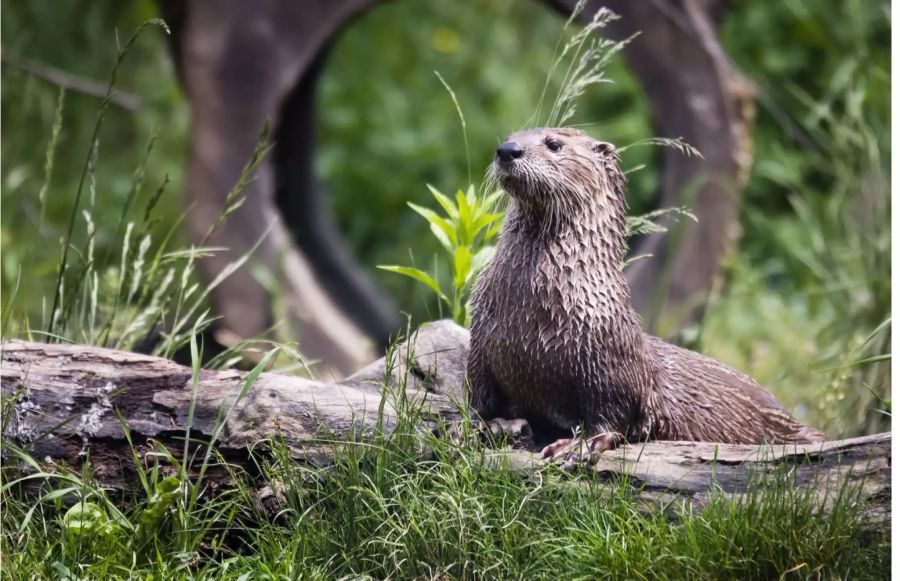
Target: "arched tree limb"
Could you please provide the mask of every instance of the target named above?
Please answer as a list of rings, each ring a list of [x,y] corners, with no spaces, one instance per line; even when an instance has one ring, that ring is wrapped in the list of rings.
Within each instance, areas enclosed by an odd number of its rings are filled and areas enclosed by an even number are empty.
[[[172,52],[193,113],[185,196],[194,209],[188,216],[188,234],[194,242],[201,240],[223,208],[223,200],[255,145],[259,131],[268,118],[275,124],[275,153],[260,165],[257,178],[245,188],[247,201],[208,242],[230,250],[202,260],[201,273],[209,281],[245,252],[272,226],[251,261],[213,290],[211,300],[222,320],[217,339],[223,343],[264,333],[271,323],[271,293],[250,273],[261,267],[276,284],[290,311],[289,326],[299,334],[304,352],[343,376],[365,360],[368,339],[381,346],[399,326],[397,311],[354,262],[324,203],[325,192],[315,178],[315,84],[329,45],[354,17],[379,4],[381,0],[335,0],[317,3],[276,0],[260,4],[231,0],[213,3],[159,0],[163,15],[172,27]],[[657,136],[684,139],[702,152],[705,159],[687,159],[675,151],[663,151],[659,207],[690,205],[700,221],[675,230],[671,235],[647,235],[635,252],[653,256],[637,262],[628,274],[635,306],[651,327],[661,312],[682,320],[696,319],[719,272],[721,258],[734,241],[739,197],[750,163],[749,127],[753,110],[752,92],[732,67],[716,37],[713,14],[722,2],[711,0],[591,0],[581,16],[588,19],[604,4],[623,17],[609,31],[621,38],[642,31],[624,53],[647,95]],[[568,16],[577,0],[544,0]],[[682,197],[694,191],[691,201]]]

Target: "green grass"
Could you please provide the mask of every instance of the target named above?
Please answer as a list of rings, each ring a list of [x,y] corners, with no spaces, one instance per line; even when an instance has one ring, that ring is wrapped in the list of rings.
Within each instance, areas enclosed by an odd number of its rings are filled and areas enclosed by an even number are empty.
[[[777,578],[886,578],[890,567],[890,532],[865,526],[854,506],[852,490],[846,490],[828,513],[804,489],[794,490],[789,472],[780,472],[736,503],[714,493],[707,507],[697,512],[673,504],[668,510],[641,510],[625,480],[600,485],[588,475],[567,475],[552,466],[531,475],[513,470],[476,442],[460,445],[416,429],[422,413],[412,402],[397,400],[397,391],[385,391],[402,412],[395,432],[388,434],[377,429],[363,441],[338,444],[333,464],[321,467],[296,462],[278,441],[269,442],[269,454],[256,447],[256,477],[231,467],[235,487],[211,489],[204,480],[201,469],[224,462],[194,441],[181,455],[160,448],[153,457],[134,461],[142,483],[138,490],[123,495],[102,489],[91,476],[88,462],[80,473],[58,468],[43,472],[30,457],[7,444],[2,487],[2,567],[6,578],[210,578],[221,579],[370,578],[636,579]],[[260,484],[269,483],[284,495],[276,514],[264,510],[254,498]],[[193,470],[178,459],[194,457]]]
[[[891,229],[890,160],[890,131],[881,119],[887,118],[880,55],[858,37],[830,72],[805,85],[787,84],[790,96],[781,102],[793,110],[787,120],[804,138],[804,144],[788,148],[780,144],[774,154],[758,159],[743,209],[745,249],[729,258],[728,281],[714,298],[699,333],[699,348],[746,371],[773,390],[797,415],[825,429],[832,438],[890,430],[890,418],[882,402],[890,398]],[[752,203],[761,188],[790,207],[790,213],[780,214],[769,204]],[[866,21],[878,15],[863,11],[853,14],[854,24],[839,34],[860,33]],[[805,25],[831,31],[837,23],[814,17]],[[823,85],[822,94],[810,93]]]

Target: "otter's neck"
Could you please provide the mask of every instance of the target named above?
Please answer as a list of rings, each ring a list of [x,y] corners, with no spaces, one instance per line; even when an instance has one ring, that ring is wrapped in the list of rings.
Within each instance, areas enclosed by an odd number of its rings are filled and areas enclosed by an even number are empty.
[[[575,260],[569,267],[579,270],[585,268],[591,271],[601,270],[612,282],[626,284],[621,268],[625,255],[625,209],[612,206],[584,209],[568,208],[563,212],[556,212],[524,206],[514,202],[508,211],[503,236],[517,246],[536,249],[554,250],[554,257],[571,257]],[[511,247],[512,252],[521,251]]]
[[[607,337],[614,341],[618,338],[631,345],[642,344],[642,331],[639,318],[631,305],[630,290],[622,270],[625,248],[625,227],[624,208],[619,209],[611,205],[582,212],[567,212],[565,216],[548,215],[514,203],[508,213],[496,259],[526,268],[532,267],[535,296],[546,296],[549,306],[563,316],[582,318],[578,313],[588,313],[593,325],[609,326]]]

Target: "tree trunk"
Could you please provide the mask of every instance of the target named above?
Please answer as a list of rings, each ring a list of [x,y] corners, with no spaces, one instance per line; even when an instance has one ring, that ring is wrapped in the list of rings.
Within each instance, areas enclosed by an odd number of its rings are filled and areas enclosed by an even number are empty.
[[[606,4],[623,17],[612,30],[622,37],[640,32],[625,50],[625,58],[643,86],[650,105],[656,137],[681,138],[701,152],[703,158],[687,158],[680,152],[670,148],[663,151],[658,207],[688,206],[698,218],[697,224],[686,220],[672,227],[669,233],[646,235],[636,246],[633,254],[650,256],[634,263],[627,272],[634,305],[651,331],[664,317],[667,330],[695,321],[702,315],[709,294],[721,272],[721,260],[737,241],[741,192],[748,179],[752,158],[750,130],[755,113],[753,88],[735,69],[717,38],[713,13],[719,3],[699,0],[665,0],[650,2],[607,0],[591,3],[591,9]]]
[[[5,436],[45,463],[78,466],[88,457],[94,474],[102,484],[123,489],[137,487],[132,446],[142,462],[159,459],[159,443],[177,455],[184,447],[184,436],[189,427],[192,441],[213,441],[224,462],[253,471],[248,452],[253,448],[263,449],[267,440],[278,437],[298,460],[327,461],[333,441],[364,437],[379,425],[389,432],[397,425],[397,397],[404,394],[406,401],[423,404],[425,422],[459,419],[456,402],[461,398],[469,340],[467,330],[445,321],[427,325],[395,350],[343,381],[330,383],[265,372],[250,382],[248,372],[199,370],[195,381],[191,369],[157,357],[78,345],[48,344],[14,340],[3,343],[0,376],[4,398],[13,398],[4,427]],[[605,453],[595,469],[600,476],[627,475],[638,486],[641,497],[655,504],[680,499],[700,508],[708,499],[713,485],[736,498],[747,492],[760,476],[789,473],[791,486],[804,486],[824,501],[833,498],[845,481],[857,486],[867,517],[880,521],[890,516],[890,433],[840,441],[796,446],[755,446],[684,442],[656,442],[627,446]],[[514,469],[533,471],[545,463],[534,453],[518,450],[492,452],[489,458],[508,457]],[[229,473],[221,463],[208,470],[205,476],[214,484],[229,484]],[[132,445],[127,441],[123,423],[127,424]],[[192,399],[193,419],[189,420]]]

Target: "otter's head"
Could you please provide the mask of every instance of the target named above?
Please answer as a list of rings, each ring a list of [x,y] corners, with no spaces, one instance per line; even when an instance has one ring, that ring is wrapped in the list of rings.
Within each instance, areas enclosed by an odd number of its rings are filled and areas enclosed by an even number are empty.
[[[598,207],[606,211],[601,213],[606,215],[624,213],[624,177],[618,166],[618,157],[613,144],[595,140],[582,131],[571,128],[536,128],[518,132],[510,136],[498,147],[491,171],[505,190],[524,208],[555,216],[576,215],[581,211],[596,211]]]

